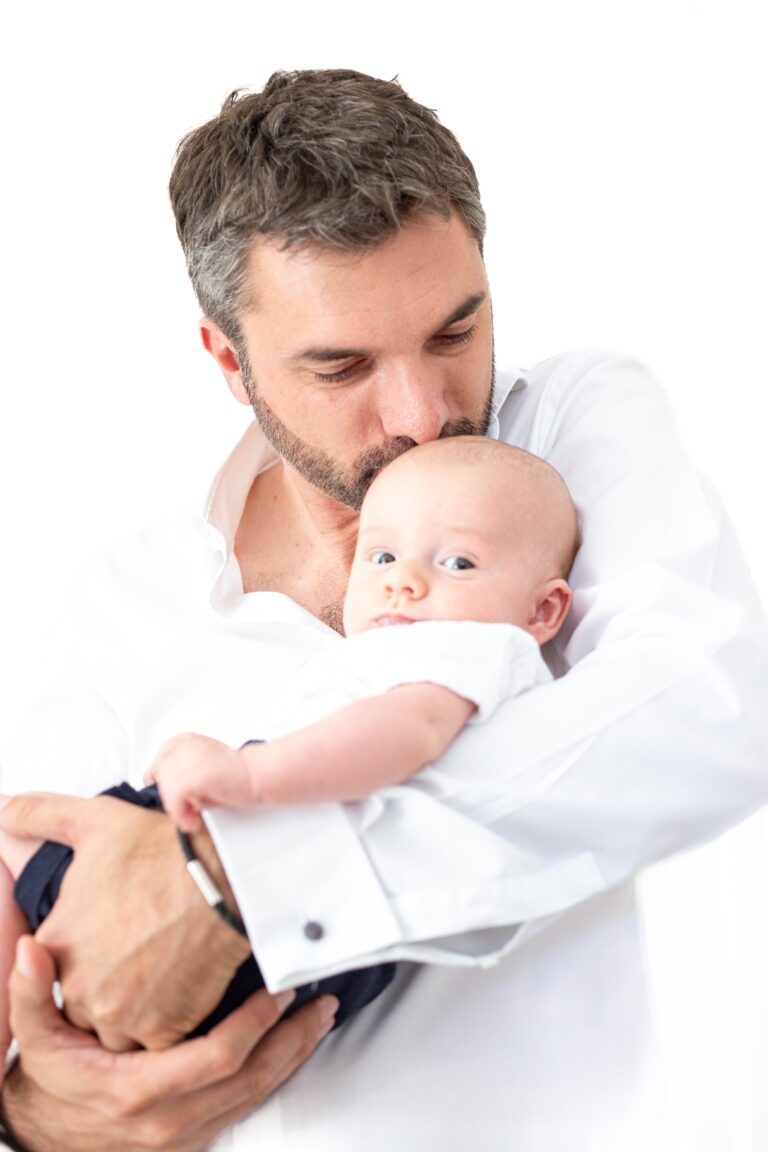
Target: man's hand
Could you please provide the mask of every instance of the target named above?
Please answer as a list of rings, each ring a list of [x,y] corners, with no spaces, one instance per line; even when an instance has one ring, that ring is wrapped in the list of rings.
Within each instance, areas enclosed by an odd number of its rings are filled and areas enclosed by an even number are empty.
[[[37,941],[27,936],[20,941],[10,985],[12,1027],[20,1046],[21,1058],[8,1077],[2,1093],[3,1116],[12,1133],[31,1152],[134,1152],[146,1148],[198,1152],[208,1147],[218,1133],[254,1109],[304,1062],[332,1025],[337,1003],[333,997],[323,997],[304,1006],[288,1020],[277,1022],[286,1000],[260,991],[206,1036],[180,1044],[164,1052],[111,1053],[102,1049],[95,1038],[72,1027],[55,1008],[50,992],[55,973],[52,959]]]
[[[82,800],[61,796],[27,795],[14,798],[0,813],[0,826],[15,834],[66,843],[76,851],[65,877],[57,903],[35,937],[55,959],[67,1016],[74,1025],[96,1033],[103,1046],[118,1052],[140,1045],[150,1049],[167,1048],[193,1030],[219,1002],[236,969],[250,953],[248,943],[205,904],[186,870],[173,825],[162,812],[149,811],[110,797]],[[194,846],[226,897],[232,897],[207,833],[198,835]]]

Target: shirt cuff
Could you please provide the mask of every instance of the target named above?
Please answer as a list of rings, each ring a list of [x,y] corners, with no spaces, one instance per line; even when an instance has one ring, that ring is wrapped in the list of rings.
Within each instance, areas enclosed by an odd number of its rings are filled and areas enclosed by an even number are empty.
[[[386,948],[398,942],[403,933],[361,844],[351,828],[346,810],[338,805],[326,804],[309,806],[265,807],[258,812],[212,809],[203,815],[230,883],[267,988],[271,993],[293,985],[296,973],[333,968],[338,971],[355,967],[354,959]],[[293,866],[296,860],[312,861],[312,884],[300,881],[301,869]]]
[[[546,865],[485,830],[477,829],[457,813],[443,812],[452,829],[440,824],[442,847],[429,839],[435,835],[435,809],[428,797],[408,794],[410,814],[401,815],[412,840],[419,840],[426,857],[449,853],[449,844],[462,844],[461,860],[444,861],[448,876],[440,878],[423,868],[415,891],[385,892],[358,836],[366,805],[263,808],[252,812],[215,809],[204,814],[234,892],[268,991],[275,992],[339,973],[392,960],[462,966],[489,966],[518,943],[520,923],[552,914],[603,890],[606,884],[593,856],[586,851]],[[386,791],[394,808],[406,788]]]

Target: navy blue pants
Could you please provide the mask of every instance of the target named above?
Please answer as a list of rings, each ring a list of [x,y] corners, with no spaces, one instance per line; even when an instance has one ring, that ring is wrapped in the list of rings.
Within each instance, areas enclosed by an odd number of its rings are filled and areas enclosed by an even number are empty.
[[[28,919],[32,930],[36,931],[52,909],[58,896],[63,878],[73,856],[72,849],[54,842],[45,842],[30,860],[16,882],[14,892],[16,900]],[[298,988],[296,998],[284,1015],[289,1015],[301,1005],[323,994],[332,994],[338,998],[339,1006],[334,1027],[338,1027],[382,992],[393,981],[395,964],[385,964],[341,974]],[[238,1007],[251,994],[265,985],[254,957],[250,956],[236,972],[219,1005],[190,1035],[195,1036],[204,1034]],[[103,793],[149,809],[163,809],[157,789],[154,785],[138,791],[125,782]]]

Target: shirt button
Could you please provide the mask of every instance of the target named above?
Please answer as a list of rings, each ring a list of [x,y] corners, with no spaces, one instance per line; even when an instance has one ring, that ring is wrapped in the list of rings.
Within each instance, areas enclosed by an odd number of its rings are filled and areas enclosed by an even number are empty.
[[[499,965],[501,959],[497,954],[479,958],[478,965],[481,969],[491,969]]]
[[[320,923],[313,921],[309,921],[304,926],[303,931],[306,938],[315,941],[321,939],[324,935],[324,928]]]

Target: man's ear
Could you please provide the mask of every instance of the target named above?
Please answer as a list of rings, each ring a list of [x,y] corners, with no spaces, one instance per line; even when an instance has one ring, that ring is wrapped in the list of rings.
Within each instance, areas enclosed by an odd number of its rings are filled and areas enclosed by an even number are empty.
[[[529,621],[527,629],[541,646],[554,637],[561,627],[570,608],[572,600],[572,593],[566,581],[560,577],[547,581],[538,594],[534,615]]]
[[[204,316],[200,322],[199,328],[202,341],[205,348],[211,355],[223,373],[230,391],[237,401],[247,406],[251,403],[247,392],[243,384],[238,353],[232,341],[227,338],[219,327],[209,318]]]

